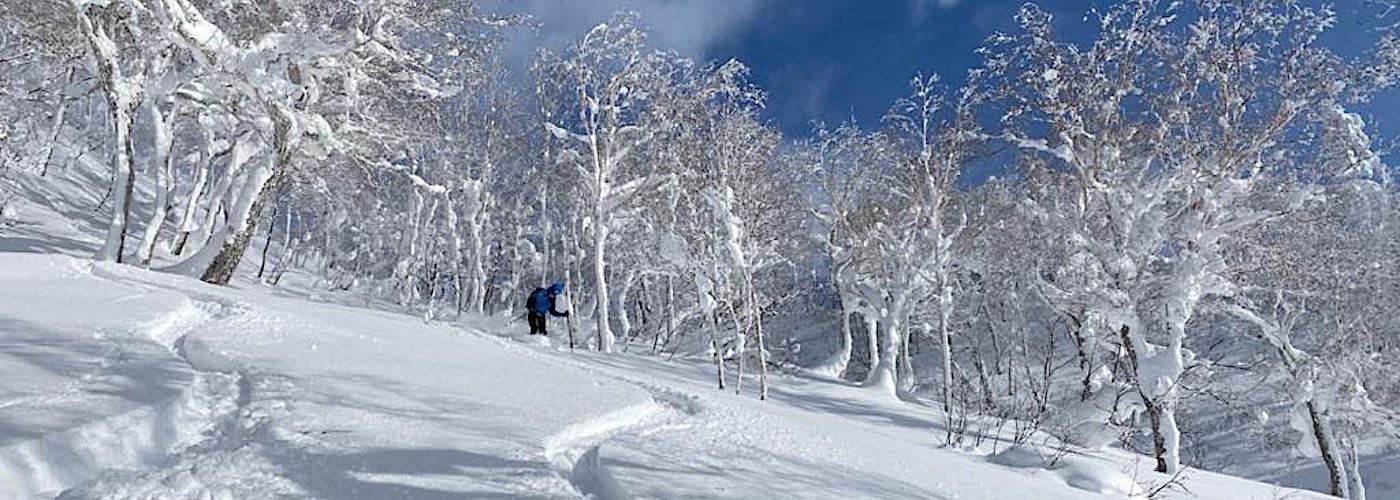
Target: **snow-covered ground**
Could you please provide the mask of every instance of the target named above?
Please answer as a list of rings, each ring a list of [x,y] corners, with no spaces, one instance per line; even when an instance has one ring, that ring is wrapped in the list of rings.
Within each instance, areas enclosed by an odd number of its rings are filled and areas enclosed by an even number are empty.
[[[50,179],[27,178],[9,224],[0,231],[0,467],[0,498],[325,498],[329,499],[484,498],[1119,498],[1151,492],[1171,479],[1150,471],[1150,460],[1123,452],[1016,448],[994,438],[968,449],[944,449],[938,408],[914,402],[896,402],[850,383],[774,372],[770,401],[757,401],[751,379],[740,393],[716,390],[707,360],[571,351],[561,337],[529,337],[524,325],[497,316],[428,323],[416,316],[364,307],[363,296],[319,293],[292,274],[277,288],[242,280],[232,287],[214,287],[192,279],[86,259],[96,247],[97,164]],[[1160,497],[1242,499],[1307,498],[1319,495],[1192,469]]]
[[[702,360],[592,354],[520,335],[524,327],[499,318],[475,318],[452,324],[430,324],[411,316],[297,298],[258,287],[222,288],[179,277],[59,255],[0,253],[0,364],[0,498],[578,498],[1075,498],[1122,497],[1150,489],[1168,479],[1147,471],[1149,461],[1119,453],[1071,453],[1049,465],[1039,452],[988,441],[979,449],[941,449],[935,407],[889,401],[846,383],[788,375],[776,376],[770,401],[713,388],[711,367]],[[1193,470],[1167,496],[1240,499],[1301,498],[1312,494]]]
[[[600,498],[1315,498],[1330,485],[1317,454],[1331,450],[1332,488],[1354,499],[1400,500],[1395,320],[1397,202],[1391,125],[1368,116],[1395,99],[1397,55],[1390,0],[1334,8],[1292,3],[1108,2],[1091,12],[1096,29],[1050,30],[1065,13],[1026,4],[978,52],[977,78],[961,88],[943,88],[937,74],[968,67],[927,67],[879,121],[787,135],[766,106],[783,103],[781,85],[762,90],[764,67],[690,60],[648,16],[621,11],[584,33],[470,0],[427,11],[402,2],[277,2],[279,23],[246,13],[247,2],[75,1],[76,10],[7,0],[0,11],[0,325],[0,498]],[[584,349],[532,335],[510,317],[444,313],[508,309],[536,279],[567,281],[596,305],[578,313]],[[771,369],[767,401],[758,400],[754,377],[715,386],[710,346],[719,358]],[[969,415],[970,445],[946,443],[943,411],[931,400],[1001,416]],[[533,34],[549,39],[524,87],[508,59]],[[1163,469],[1198,466],[1168,478],[1139,453],[1153,436]],[[857,337],[837,325],[855,310],[865,323]],[[1337,459],[1351,458],[1366,478],[1338,475]],[[1062,443],[1050,434],[1107,444],[1091,450]],[[636,333],[654,334],[652,345],[627,344]],[[879,391],[851,381],[869,372]]]

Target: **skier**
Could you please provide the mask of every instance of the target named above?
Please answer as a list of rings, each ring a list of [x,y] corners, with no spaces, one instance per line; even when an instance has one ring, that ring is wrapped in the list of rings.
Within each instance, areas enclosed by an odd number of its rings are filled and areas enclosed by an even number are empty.
[[[569,311],[560,312],[555,309],[556,297],[564,292],[564,286],[560,283],[555,283],[547,288],[536,288],[528,297],[526,305],[531,335],[537,334],[547,335],[546,325],[547,321],[546,313],[557,317],[569,317]]]

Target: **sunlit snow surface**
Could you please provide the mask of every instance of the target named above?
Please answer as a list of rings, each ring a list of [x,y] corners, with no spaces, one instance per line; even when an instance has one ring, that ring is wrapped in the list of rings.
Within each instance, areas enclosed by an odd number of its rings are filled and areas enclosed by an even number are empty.
[[[850,384],[792,375],[775,376],[771,401],[756,401],[750,380],[744,394],[715,390],[705,361],[570,352],[562,339],[522,336],[524,326],[499,318],[464,319],[458,324],[429,324],[411,316],[307,300],[262,287],[221,288],[174,276],[64,256],[0,253],[0,404],[0,497],[7,498],[512,498],[928,498],[1103,498],[1151,488],[1167,479],[1147,471],[1150,462],[1119,453],[1078,454],[1041,462],[1054,450],[1014,450],[993,439],[974,449],[942,449],[935,407],[890,401]],[[1304,493],[1193,470],[1184,483],[1197,498],[1267,498]]]

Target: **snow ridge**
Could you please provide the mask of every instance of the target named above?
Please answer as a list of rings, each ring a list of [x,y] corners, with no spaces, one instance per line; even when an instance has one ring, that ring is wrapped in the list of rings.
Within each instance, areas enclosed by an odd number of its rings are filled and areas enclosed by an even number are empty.
[[[230,413],[239,385],[236,377],[218,373],[204,373],[186,360],[191,375],[178,397],[118,415],[89,422],[66,431],[12,444],[0,450],[0,491],[25,496],[51,495],[98,476],[106,469],[136,469],[160,466],[168,461],[173,452],[189,446]],[[184,361],[182,345],[186,335],[218,317],[220,308],[215,305],[186,300],[170,312],[147,323],[135,325],[122,335],[158,343]],[[124,354],[118,350],[111,355],[120,357]]]
[[[583,495],[599,500],[623,500],[633,498],[616,480],[600,456],[602,446],[608,441],[619,436],[652,432],[674,426],[684,425],[704,412],[699,396],[679,391],[643,380],[617,375],[600,369],[585,361],[550,355],[527,343],[508,341],[509,336],[493,335],[481,330],[458,328],[493,341],[507,348],[534,358],[596,374],[634,386],[646,392],[652,401],[623,408],[614,412],[571,425],[545,439],[544,454],[555,470]]]
[[[567,479],[581,494],[588,495],[600,500],[618,500],[630,498],[617,483],[599,458],[599,449],[606,440],[620,433],[649,426],[665,413],[665,408],[652,401],[624,408],[614,412],[569,426],[545,440],[545,456],[560,474]]]
[[[138,499],[164,497],[177,492],[184,498],[234,498],[252,491],[234,492],[228,488],[214,485],[203,476],[220,472],[228,464],[248,461],[252,455],[245,450],[265,431],[267,418],[253,409],[254,376],[232,359],[204,347],[192,335],[213,325],[265,314],[248,304],[182,287],[177,289],[145,280],[135,274],[98,268],[92,275],[118,283],[138,285],[149,290],[179,293],[182,297],[180,305],[174,311],[142,325],[138,330],[151,339],[162,343],[194,373],[191,393],[198,395],[199,418],[182,420],[180,415],[175,416],[175,424],[197,430],[189,437],[173,446],[163,447],[160,458],[128,467],[110,467],[78,485],[61,492],[60,499]],[[257,491],[269,495],[295,493],[295,489],[276,475],[267,477],[247,477],[245,482],[262,482]]]

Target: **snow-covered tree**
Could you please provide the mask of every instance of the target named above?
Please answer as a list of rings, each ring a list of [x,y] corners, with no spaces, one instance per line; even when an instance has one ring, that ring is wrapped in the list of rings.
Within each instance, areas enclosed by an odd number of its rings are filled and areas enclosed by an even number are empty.
[[[917,268],[921,280],[927,281],[934,309],[942,361],[941,392],[945,412],[951,421],[952,410],[953,364],[950,321],[954,306],[955,281],[952,275],[954,261],[953,250],[955,242],[965,228],[966,214],[958,215],[950,213],[959,177],[966,163],[973,153],[972,147],[977,136],[972,124],[970,102],[962,102],[955,111],[948,108],[937,74],[917,77],[911,83],[911,95],[898,101],[885,119],[894,129],[910,156],[902,161],[907,172],[902,173],[915,210],[910,222],[916,225],[927,263]],[[909,334],[907,329],[902,340],[908,353]]]
[[[830,264],[829,277],[840,304],[840,342],[838,350],[827,360],[809,369],[833,377],[843,377],[847,372],[854,346],[851,324],[852,316],[860,316],[866,326],[868,365],[873,367],[878,349],[875,336],[875,327],[878,315],[870,304],[861,301],[854,289],[855,278],[851,275],[859,247],[852,225],[859,208],[868,202],[865,198],[873,189],[880,189],[866,170],[873,167],[873,162],[866,161],[866,147],[874,147],[877,143],[860,131],[856,124],[846,124],[831,130],[819,128],[814,139],[804,146],[811,171],[805,178],[815,179],[817,185],[812,191],[817,198],[809,202],[815,217],[823,230],[822,247]]]
[[[1208,304],[1208,310],[1243,321],[1245,331],[1273,356],[1261,378],[1271,379],[1274,372],[1283,375],[1280,393],[1289,396],[1294,409],[1289,421],[1298,422],[1300,448],[1324,462],[1333,495],[1348,498],[1365,498],[1356,466],[1358,450],[1368,438],[1397,439],[1396,414],[1393,410],[1397,366],[1382,354],[1396,344],[1396,322],[1388,306],[1400,293],[1400,271],[1389,256],[1395,255],[1396,195],[1393,189],[1370,181],[1352,181],[1327,187],[1327,203],[1254,227],[1227,251],[1227,256],[1241,271],[1235,293]]]
[[[773,300],[761,291],[758,281],[766,270],[786,262],[794,241],[802,239],[797,222],[804,215],[794,210],[798,204],[794,191],[784,185],[785,173],[776,168],[779,135],[759,122],[755,114],[763,96],[745,81],[747,68],[734,60],[709,73],[699,95],[701,116],[693,117],[688,126],[698,126],[704,140],[699,159],[700,200],[709,216],[702,232],[718,273],[713,278],[724,296],[719,297],[725,304],[743,306],[731,313],[737,315],[734,347],[738,365],[735,388],[740,391],[747,344],[751,334],[757,349],[755,360],[760,378],[759,399],[767,397],[767,355],[763,327],[764,310]]]
[[[671,56],[645,48],[646,34],[637,26],[635,14],[620,14],[611,21],[594,27],[561,59],[548,62],[545,78],[557,87],[552,89],[572,112],[568,116],[545,116],[545,126],[556,139],[563,142],[562,159],[585,188],[587,217],[586,224],[590,233],[591,274],[593,279],[594,315],[599,351],[610,352],[616,339],[611,326],[608,276],[608,243],[615,223],[614,214],[635,202],[638,194],[657,187],[665,178],[653,174],[652,167],[632,161],[634,152],[653,138],[659,126],[652,119],[653,98],[665,87],[673,84]]]
[[[1203,298],[1229,292],[1229,271],[1220,255],[1220,245],[1246,227],[1298,208],[1312,190],[1306,181],[1357,171],[1361,165],[1337,165],[1294,139],[1332,128],[1344,111],[1348,73],[1340,70],[1339,58],[1317,43],[1318,36],[1332,24],[1332,13],[1291,2],[1222,2],[1205,0],[1182,3],[1133,2],[1103,14],[1099,38],[1087,50],[1057,39],[1047,14],[1033,7],[1024,8],[1019,18],[1024,35],[999,37],[990,44],[983,76],[999,83],[998,106],[1003,112],[1001,138],[1020,148],[1040,154],[1075,179],[1078,202],[1052,214],[1081,249],[1080,269],[1097,276],[1078,288],[1053,290],[1059,303],[1084,306],[1116,333],[1152,429],[1159,470],[1174,473],[1180,465],[1180,433],[1174,416],[1180,399],[1180,380],[1193,355],[1186,349],[1187,327]],[[1289,192],[1267,207],[1248,203],[1267,179],[1290,176],[1301,167],[1332,169],[1289,185]]]

